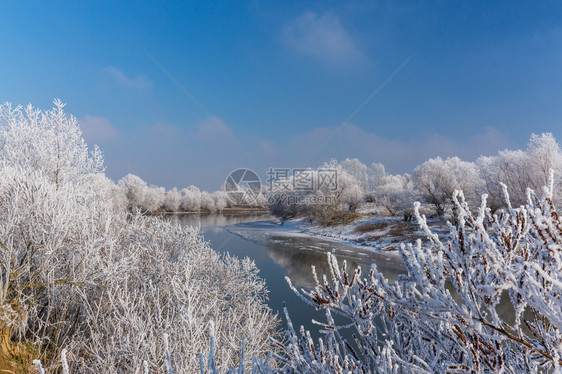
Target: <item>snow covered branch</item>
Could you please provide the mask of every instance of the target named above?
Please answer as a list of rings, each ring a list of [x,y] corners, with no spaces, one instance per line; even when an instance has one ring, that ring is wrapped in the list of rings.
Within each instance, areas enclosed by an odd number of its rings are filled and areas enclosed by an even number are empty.
[[[290,323],[285,363],[294,370],[300,372],[433,372],[534,372],[544,369],[557,369],[561,366],[562,322],[562,222],[552,201],[552,179],[541,198],[529,190],[526,205],[494,214],[486,206],[486,196],[473,214],[461,191],[454,191],[453,200],[457,210],[456,225],[450,225],[450,240],[443,242],[428,227],[416,206],[417,221],[427,231],[427,241],[402,246],[400,252],[407,271],[395,282],[388,281],[374,264],[366,275],[360,268],[348,271],[345,261],[340,268],[334,255],[329,254],[330,274],[320,279],[315,275],[318,284],[310,291],[293,289],[308,303],[326,311],[327,321],[324,325],[325,337],[314,344],[308,332],[302,330],[299,337]],[[351,342],[345,328],[336,324],[332,315],[340,315],[349,321],[354,336]]]

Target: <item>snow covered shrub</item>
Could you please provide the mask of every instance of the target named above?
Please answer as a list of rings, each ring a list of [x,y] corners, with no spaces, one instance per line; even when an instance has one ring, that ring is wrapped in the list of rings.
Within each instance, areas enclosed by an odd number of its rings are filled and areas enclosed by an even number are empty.
[[[125,202],[133,197],[147,207],[164,196],[161,190],[144,186],[139,177],[129,176],[125,180],[128,196],[103,175],[103,158],[97,147],[89,154],[75,118],[64,113],[62,104],[55,100],[55,108],[47,113],[28,106],[25,110],[8,104],[0,106],[0,253],[0,328],[8,329],[12,339],[23,341],[35,347],[48,372],[57,370],[61,349],[66,348],[71,372],[92,373],[140,372],[146,364],[150,372],[165,372],[167,365],[163,336],[170,335],[169,351],[175,372],[198,372],[199,354],[209,352],[208,323],[215,322],[215,354],[218,368],[222,371],[240,361],[240,341],[247,336],[246,352],[250,356],[262,356],[271,349],[268,338],[274,331],[276,320],[267,306],[265,285],[252,261],[217,255],[195,230],[127,211]]]
[[[198,366],[199,354],[209,350],[208,325],[213,320],[217,336],[215,358],[222,372],[239,361],[239,345],[245,335],[248,339],[246,350],[250,355],[263,356],[271,349],[267,336],[274,334],[274,319],[266,305],[265,282],[257,276],[257,270],[253,262],[220,255],[210,249],[194,229],[173,225],[154,217],[133,216],[131,222],[115,235],[121,239],[104,260],[113,266],[100,268],[100,279],[95,286],[87,290],[81,288],[84,299],[88,300],[83,312],[88,323],[86,332],[67,345],[75,361],[80,362],[85,357],[92,357],[85,362],[89,366],[96,364],[96,373],[113,372],[117,369],[140,370],[143,361],[147,361],[151,371],[163,372],[165,361],[163,331],[170,336],[170,353],[174,368],[182,373]]]
[[[374,263],[366,275],[358,268],[350,271],[344,262],[341,269],[333,255],[329,255],[331,274],[319,279],[313,269],[317,285],[310,291],[293,289],[309,304],[326,311],[327,321],[323,326],[326,336],[315,344],[307,331],[296,332],[290,322],[284,360],[287,372],[314,373],[350,372],[355,373],[377,372],[394,373],[426,372],[431,373],[482,373],[559,371],[562,365],[562,222],[552,201],[553,178],[541,199],[529,190],[526,204],[514,210],[508,202],[508,209],[493,215],[487,206],[484,195],[480,208],[472,212],[462,193],[455,191],[453,201],[457,208],[457,225],[450,225],[450,240],[445,243],[432,233],[416,207],[417,220],[427,234],[429,242],[404,245],[399,249],[407,270],[395,283],[387,280]],[[332,315],[344,316],[354,328],[354,342],[343,337],[343,327],[335,325]]]

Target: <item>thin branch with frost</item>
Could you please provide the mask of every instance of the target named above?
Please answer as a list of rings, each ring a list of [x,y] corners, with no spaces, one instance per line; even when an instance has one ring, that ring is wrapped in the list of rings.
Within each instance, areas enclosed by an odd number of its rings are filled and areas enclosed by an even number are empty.
[[[532,372],[561,368],[562,324],[562,222],[552,201],[554,184],[551,178],[541,198],[531,191],[526,205],[492,214],[485,197],[474,215],[461,192],[455,192],[452,199],[457,210],[456,225],[450,224],[450,239],[445,243],[432,233],[417,209],[417,218],[430,240],[401,246],[400,251],[407,271],[394,282],[388,281],[374,264],[365,276],[360,268],[349,272],[345,260],[340,268],[333,254],[329,254],[330,277],[316,278],[316,286],[310,291],[292,289],[303,299],[317,308],[326,310],[325,337],[314,344],[309,333],[301,328],[300,336],[295,331],[288,316],[288,342],[285,346],[285,356],[280,357],[291,372],[382,372],[386,373],[435,372]],[[352,342],[342,336],[342,327],[335,324],[332,313],[338,314],[350,321],[353,327]]]

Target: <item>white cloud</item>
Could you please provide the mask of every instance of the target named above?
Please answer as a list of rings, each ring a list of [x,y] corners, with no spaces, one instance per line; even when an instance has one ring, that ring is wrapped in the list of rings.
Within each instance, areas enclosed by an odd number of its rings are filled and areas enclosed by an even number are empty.
[[[363,52],[357,47],[353,39],[348,32],[343,26],[338,16],[331,13],[324,13],[320,15],[309,11],[296,18],[283,29],[283,39],[286,45],[298,53],[303,55],[308,56],[330,63],[363,62],[367,59]]]
[[[142,90],[151,87],[152,83],[149,78],[144,75],[140,75],[136,77],[129,77],[125,75],[122,71],[115,67],[111,66],[104,69],[105,73],[122,86],[138,90]]]
[[[85,139],[89,142],[101,142],[114,139],[120,135],[118,129],[113,126],[109,120],[103,117],[98,117],[89,115],[85,115],[85,116],[79,119],[79,124],[82,131]]]

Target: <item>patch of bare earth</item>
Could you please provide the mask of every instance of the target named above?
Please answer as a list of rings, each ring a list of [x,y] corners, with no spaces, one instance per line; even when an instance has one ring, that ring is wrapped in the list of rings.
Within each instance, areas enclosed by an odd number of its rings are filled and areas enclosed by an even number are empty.
[[[411,222],[407,222],[392,220],[388,220],[358,225],[354,230],[356,233],[363,234],[355,241],[359,243],[376,243],[385,242],[384,249],[389,251],[398,249],[399,245],[402,243],[410,242],[422,237],[418,230],[418,224]]]
[[[359,225],[355,228],[355,232],[363,234],[369,232],[380,230],[382,230],[388,227],[390,223],[388,222],[378,222],[374,223],[368,223]]]
[[[361,214],[352,212],[342,212],[335,214],[328,223],[328,226],[338,226],[347,225],[353,222],[362,217]]]

